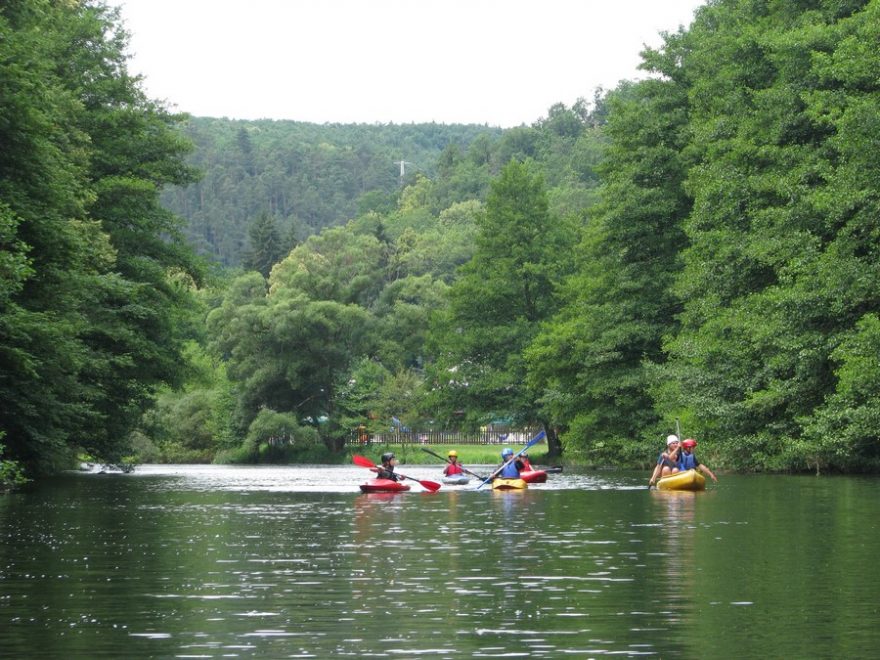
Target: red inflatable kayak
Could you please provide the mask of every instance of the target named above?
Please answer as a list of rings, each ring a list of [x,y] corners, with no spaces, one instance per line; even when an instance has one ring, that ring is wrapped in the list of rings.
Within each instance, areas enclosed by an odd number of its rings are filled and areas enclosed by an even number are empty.
[[[360,485],[361,491],[366,493],[383,492],[402,492],[410,490],[410,485],[389,479],[378,479],[373,479],[366,483]]]
[[[519,477],[527,483],[545,483],[547,480],[547,472],[543,470],[535,470],[531,471],[522,471]]]

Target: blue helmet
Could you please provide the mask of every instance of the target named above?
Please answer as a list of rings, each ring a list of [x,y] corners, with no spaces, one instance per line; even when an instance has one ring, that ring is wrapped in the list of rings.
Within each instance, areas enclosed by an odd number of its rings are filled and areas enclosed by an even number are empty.
[[[504,448],[501,453],[501,457],[504,458],[508,457],[513,455],[514,451],[510,448]]]

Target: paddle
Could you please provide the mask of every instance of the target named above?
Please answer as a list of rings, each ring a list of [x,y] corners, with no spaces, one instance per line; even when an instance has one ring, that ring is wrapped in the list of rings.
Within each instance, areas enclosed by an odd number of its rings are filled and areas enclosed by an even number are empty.
[[[509,460],[505,462],[491,474],[480,484],[477,486],[477,490],[493,479],[508,465],[517,459],[520,455],[539,442],[545,437],[545,431],[542,430],[521,449],[512,456]]]
[[[445,458],[429,449],[424,447],[420,447],[421,450],[449,463],[451,463],[448,458]],[[463,466],[459,462],[459,465],[464,473],[468,474],[477,478],[481,480],[485,478],[484,476],[476,474],[470,471]]]
[[[423,487],[431,492],[435,492],[441,488],[441,484],[432,481],[415,479],[399,473],[395,473],[399,476],[406,479],[418,482]],[[360,466],[374,469],[378,469],[378,466],[367,458],[359,455],[354,455],[353,458],[354,463]]]

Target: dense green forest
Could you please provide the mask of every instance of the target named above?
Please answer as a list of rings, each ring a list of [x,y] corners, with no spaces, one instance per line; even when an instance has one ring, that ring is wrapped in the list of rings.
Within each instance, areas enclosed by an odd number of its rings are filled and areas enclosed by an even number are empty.
[[[294,244],[327,227],[341,225],[365,211],[387,212],[394,209],[399,188],[419,174],[435,178],[440,154],[447,148],[467,151],[474,141],[472,158],[479,160],[487,142],[496,141],[502,130],[479,126],[445,125],[321,125],[288,121],[238,121],[191,117],[181,126],[183,133],[196,147],[187,162],[204,174],[194,185],[167,188],[162,197],[163,205],[186,220],[184,233],[189,243],[199,252],[228,267],[248,264],[249,230],[260,218],[271,218],[279,235],[279,246],[285,255]],[[451,191],[446,202],[452,201],[457,194]]]
[[[873,152],[880,135],[880,2],[715,0],[698,10],[692,24],[641,55],[648,76],[567,106],[560,102],[530,126],[504,130],[470,126],[318,126],[292,122],[241,122],[176,116],[145,97],[124,66],[126,39],[114,14],[95,2],[61,4],[36,1],[6,2],[0,12],[0,378],[0,431],[7,458],[35,472],[61,467],[80,451],[100,460],[238,461],[319,460],[337,452],[360,424],[377,433],[398,422],[415,429],[477,428],[492,420],[546,428],[551,451],[593,465],[648,466],[677,419],[713,468],[743,470],[876,470],[880,465],[880,340],[878,174]],[[399,161],[411,163],[401,180]]]

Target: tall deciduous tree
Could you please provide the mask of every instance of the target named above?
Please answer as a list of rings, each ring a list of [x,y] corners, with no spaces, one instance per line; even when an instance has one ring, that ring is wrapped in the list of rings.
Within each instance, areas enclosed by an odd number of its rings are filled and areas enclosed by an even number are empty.
[[[565,306],[544,329],[527,352],[533,386],[543,391],[543,402],[549,414],[564,428],[566,447],[599,460],[632,457],[645,448],[632,440],[655,430],[657,419],[650,393],[651,379],[645,363],[663,362],[662,338],[673,326],[681,305],[670,290],[675,275],[680,269],[678,254],[686,241],[680,224],[690,209],[690,201],[682,186],[687,164],[680,151],[687,142],[687,88],[675,78],[674,57],[650,59],[653,72],[667,74],[665,78],[624,85],[608,97],[609,121],[605,132],[610,142],[602,169],[601,202],[593,211],[578,254],[578,272],[565,284]]]
[[[335,409],[338,389],[347,381],[353,364],[371,351],[377,341],[373,327],[376,321],[368,309],[381,285],[382,244],[372,236],[351,233],[339,228],[311,238],[298,247],[272,271],[267,294],[264,279],[255,273],[245,275],[234,282],[223,304],[209,315],[208,322],[219,349],[229,360],[229,375],[239,383],[239,409],[241,430],[245,432],[262,408],[292,414],[314,426],[325,421],[332,427],[320,427],[324,438],[333,447],[346,436],[333,427],[339,420]]]
[[[684,226],[690,240],[677,290],[685,302],[681,331],[668,345],[671,358],[664,372],[670,384],[659,399],[660,407],[687,407],[705,436],[738,448],[729,452],[733,464],[748,468],[756,458],[767,467],[806,467],[809,429],[826,402],[845,400],[858,390],[849,379],[851,359],[861,360],[858,337],[872,338],[871,316],[878,308],[877,164],[865,158],[866,145],[877,141],[878,84],[867,72],[877,63],[877,8],[874,2],[808,3],[811,7],[732,2],[706,6],[690,31],[694,50],[690,58],[692,151],[701,161],[689,174],[688,186],[694,193],[694,211]],[[840,464],[826,444],[813,437],[817,453],[831,464]]]
[[[533,173],[529,165],[512,160],[492,184],[483,215],[478,220],[478,232],[474,257],[460,269],[460,276],[450,287],[448,313],[439,314],[432,341],[436,356],[435,379],[446,406],[453,411],[463,411],[470,420],[488,421],[495,417],[514,417],[521,422],[540,422],[547,426],[552,443],[556,437],[549,420],[542,418],[535,402],[535,393],[527,386],[523,351],[537,333],[540,323],[551,316],[556,308],[554,285],[566,273],[573,233],[567,224],[550,215],[542,177]],[[552,452],[559,448],[551,443]]]
[[[179,286],[170,273],[193,270],[187,252],[175,238],[176,220],[158,205],[158,192],[164,183],[185,183],[192,176],[181,160],[187,146],[172,130],[177,119],[144,97],[136,80],[126,73],[125,35],[118,26],[118,16],[99,3],[63,3],[10,0],[0,12],[0,168],[4,249],[11,248],[11,258],[1,259],[6,292],[0,322],[0,353],[2,361],[0,427],[6,431],[10,455],[36,468],[48,469],[60,465],[69,450],[84,449],[105,460],[118,459],[125,450],[126,438],[159,383],[175,381],[180,373],[177,328],[188,299],[187,286]]]

